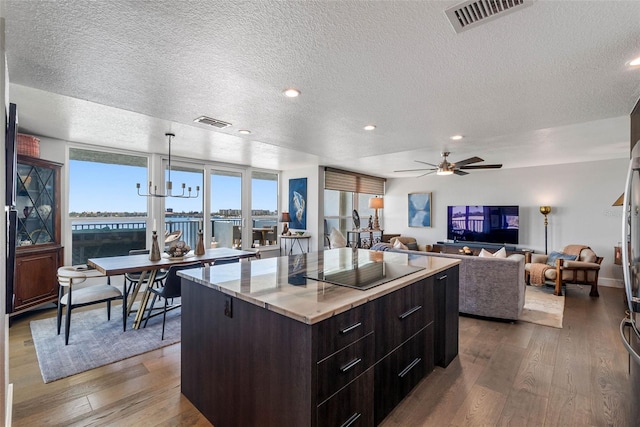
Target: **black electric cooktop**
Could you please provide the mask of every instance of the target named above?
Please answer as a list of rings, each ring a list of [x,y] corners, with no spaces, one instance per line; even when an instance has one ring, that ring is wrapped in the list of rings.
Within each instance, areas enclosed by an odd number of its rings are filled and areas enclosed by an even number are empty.
[[[402,277],[424,269],[423,267],[399,264],[383,261],[370,261],[362,263],[355,259],[353,262],[341,263],[338,265],[330,265],[326,266],[321,270],[307,271],[305,277],[309,279],[362,290],[366,290],[375,287]]]

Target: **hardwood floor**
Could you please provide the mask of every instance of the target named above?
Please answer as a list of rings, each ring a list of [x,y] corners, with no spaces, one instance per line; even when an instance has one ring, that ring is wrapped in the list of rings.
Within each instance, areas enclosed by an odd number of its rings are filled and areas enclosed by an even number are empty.
[[[513,324],[466,317],[460,317],[460,354],[446,370],[438,367],[385,419],[382,426],[433,426],[456,425],[483,426],[505,425],[520,426],[626,426],[632,424],[629,419],[628,357],[619,337],[618,326],[625,310],[622,289],[600,287],[600,298],[589,298],[589,288],[570,285],[565,300],[564,329],[557,329],[520,322]],[[10,380],[14,385],[13,421],[15,426],[54,425],[74,426],[105,425],[143,425],[210,426],[208,422],[180,393],[180,344],[174,345],[48,384],[43,384],[31,338],[29,321],[52,316],[56,313],[48,310],[14,320],[10,333]]]

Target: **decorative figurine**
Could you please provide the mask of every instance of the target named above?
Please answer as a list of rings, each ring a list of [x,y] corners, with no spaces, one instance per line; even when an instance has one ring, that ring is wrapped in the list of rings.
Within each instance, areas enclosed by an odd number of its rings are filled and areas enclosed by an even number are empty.
[[[372,216],[369,217],[368,226],[368,230],[372,230],[373,229],[373,225]]]
[[[198,256],[204,255],[205,251],[203,237],[203,233],[202,229],[199,229],[198,234],[198,236],[195,251],[195,255]]]
[[[150,261],[159,261],[161,257],[160,258],[160,253],[158,243],[157,231],[156,233],[155,229],[152,233],[152,245],[150,253],[150,258],[149,256]]]

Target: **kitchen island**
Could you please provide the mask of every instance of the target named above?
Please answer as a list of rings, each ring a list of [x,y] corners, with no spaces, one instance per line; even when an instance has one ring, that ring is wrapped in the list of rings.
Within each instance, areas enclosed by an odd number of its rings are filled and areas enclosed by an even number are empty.
[[[370,426],[378,424],[418,382],[432,371],[435,364],[446,367],[458,353],[458,260],[347,248],[182,271],[182,334],[181,357],[182,392],[216,427],[237,426]]]

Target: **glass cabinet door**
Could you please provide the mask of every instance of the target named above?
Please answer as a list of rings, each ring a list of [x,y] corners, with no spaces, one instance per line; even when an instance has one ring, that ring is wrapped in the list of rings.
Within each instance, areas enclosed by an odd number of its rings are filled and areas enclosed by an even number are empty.
[[[56,225],[57,208],[56,203],[56,176],[58,169],[23,163],[17,163],[17,188],[16,207],[18,214],[17,234],[16,245],[20,247],[25,246],[46,244],[60,242]]]

